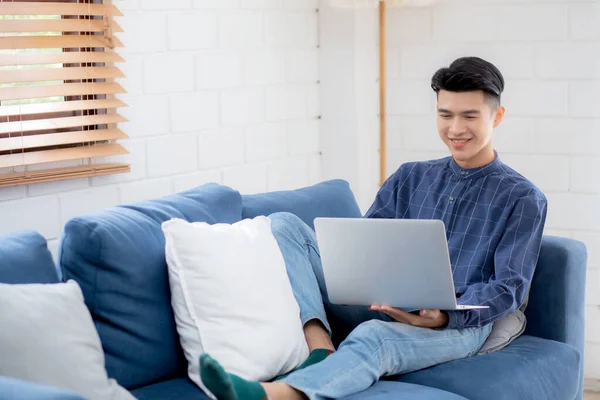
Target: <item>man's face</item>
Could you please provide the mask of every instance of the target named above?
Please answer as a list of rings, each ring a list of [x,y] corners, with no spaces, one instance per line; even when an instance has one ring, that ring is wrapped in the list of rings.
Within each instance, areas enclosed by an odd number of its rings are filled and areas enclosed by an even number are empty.
[[[456,162],[463,168],[472,168],[481,166],[491,162],[494,158],[492,139],[493,130],[501,121],[504,114],[504,107],[493,107],[483,91],[461,92],[453,92],[442,90],[438,93],[437,115],[437,124],[440,137],[447,146]]]

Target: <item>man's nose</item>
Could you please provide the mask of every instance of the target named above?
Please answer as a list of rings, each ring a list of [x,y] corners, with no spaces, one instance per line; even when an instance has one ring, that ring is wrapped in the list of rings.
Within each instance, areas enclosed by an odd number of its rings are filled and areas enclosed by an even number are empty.
[[[453,118],[453,120],[452,120],[449,128],[449,132],[452,134],[459,134],[463,132],[464,130],[464,126],[460,120],[460,118]]]

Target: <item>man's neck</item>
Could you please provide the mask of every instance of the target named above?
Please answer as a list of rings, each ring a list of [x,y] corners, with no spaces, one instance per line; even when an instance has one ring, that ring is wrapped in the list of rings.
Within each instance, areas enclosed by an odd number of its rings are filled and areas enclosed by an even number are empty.
[[[488,149],[483,150],[472,158],[468,160],[459,160],[453,159],[461,168],[468,169],[478,168],[489,164],[496,159],[496,154],[493,149],[493,146]]]

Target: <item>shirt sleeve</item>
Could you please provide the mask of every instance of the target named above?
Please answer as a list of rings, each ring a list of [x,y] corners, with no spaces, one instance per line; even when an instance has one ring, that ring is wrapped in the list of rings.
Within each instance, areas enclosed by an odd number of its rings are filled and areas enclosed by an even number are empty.
[[[529,290],[531,282],[538,259],[547,211],[547,200],[538,194],[521,198],[516,203],[512,213],[507,221],[505,229],[494,255],[494,273],[488,283],[480,283],[469,286],[465,292],[457,300],[458,305],[478,305],[489,306],[488,309],[461,311],[448,311],[449,318],[448,329],[457,329],[483,326],[517,310],[522,304]]]
[[[396,201],[399,187],[401,169],[399,169],[387,179],[379,190],[373,203],[364,216],[366,218],[396,218]]]

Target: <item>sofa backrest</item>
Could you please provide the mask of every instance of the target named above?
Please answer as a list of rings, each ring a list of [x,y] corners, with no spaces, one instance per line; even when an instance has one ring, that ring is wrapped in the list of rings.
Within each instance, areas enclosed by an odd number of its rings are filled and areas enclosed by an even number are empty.
[[[360,218],[362,214],[348,183],[343,180],[330,180],[311,186],[295,190],[274,192],[242,196],[243,207],[242,214],[243,218],[253,218],[260,215],[268,215],[278,212],[289,212],[299,217],[314,230],[314,218],[319,217],[335,217]]]
[[[539,257],[530,291],[529,299],[526,311],[527,321],[526,334],[566,343],[573,346],[579,350],[581,356],[580,371],[581,380],[578,398],[582,398],[583,384],[583,367],[585,320],[585,301],[587,258],[587,251],[585,246],[582,242],[562,237],[544,236]]]
[[[241,219],[241,196],[236,190],[214,184],[209,184],[186,192],[128,206],[119,206],[95,213],[74,218],[66,224],[59,248],[59,263],[65,279],[75,279],[81,287],[104,348],[108,375],[126,388],[131,389],[166,380],[185,373],[185,360],[180,347],[171,305],[167,266],[165,259],[165,241],[161,226],[162,222],[175,218],[181,218],[191,222],[234,223]]]
[[[22,231],[13,233],[8,235],[0,236],[0,283],[16,284],[33,283],[55,283],[59,281],[59,277],[45,238],[38,233],[33,231]]]

